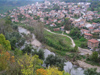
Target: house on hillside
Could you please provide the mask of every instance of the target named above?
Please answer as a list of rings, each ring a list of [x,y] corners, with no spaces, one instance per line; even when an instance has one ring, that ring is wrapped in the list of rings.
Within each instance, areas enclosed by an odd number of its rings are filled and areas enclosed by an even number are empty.
[[[93,35],[89,33],[85,33],[84,36],[84,38],[88,39],[92,39],[92,37]]]
[[[89,41],[88,39],[88,47],[92,49],[93,49],[99,46],[99,41],[98,41],[94,39],[90,39]]]
[[[85,33],[89,33],[89,30],[83,29],[81,29],[81,34],[83,35]]]
[[[91,33],[94,29],[94,26],[93,28],[92,26],[88,28]]]
[[[60,27],[60,30],[63,31],[64,31],[64,26]]]
[[[100,30],[95,30],[91,33],[94,33],[99,34],[100,32]]]
[[[54,28],[53,31],[60,31],[60,28]]]
[[[57,26],[55,25],[57,24],[53,23],[49,25],[52,27],[53,26]]]

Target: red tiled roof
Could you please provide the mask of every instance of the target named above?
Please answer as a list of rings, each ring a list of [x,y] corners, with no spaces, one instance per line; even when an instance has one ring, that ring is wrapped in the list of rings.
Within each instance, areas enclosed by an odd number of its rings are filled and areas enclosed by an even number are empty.
[[[59,29],[61,28],[55,28],[52,30],[57,31],[61,30]]]
[[[88,41],[93,43],[97,43],[100,42],[94,39],[88,40]]]
[[[89,32],[89,30],[83,29],[80,30],[82,31]]]
[[[89,29],[95,29],[93,27],[89,27]]]
[[[64,29],[64,26],[60,27],[63,29]]]
[[[96,33],[100,32],[100,30],[95,30],[92,32]]]
[[[94,24],[98,24],[96,23],[91,23]]]
[[[83,33],[88,36],[94,36],[92,34],[88,33]]]

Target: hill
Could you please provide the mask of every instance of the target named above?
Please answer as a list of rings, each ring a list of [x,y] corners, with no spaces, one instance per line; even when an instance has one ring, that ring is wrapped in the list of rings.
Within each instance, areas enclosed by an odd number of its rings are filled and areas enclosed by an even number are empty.
[[[7,12],[7,11],[17,7],[29,4],[31,4],[37,1],[44,1],[42,0],[0,0],[0,13],[2,13]]]

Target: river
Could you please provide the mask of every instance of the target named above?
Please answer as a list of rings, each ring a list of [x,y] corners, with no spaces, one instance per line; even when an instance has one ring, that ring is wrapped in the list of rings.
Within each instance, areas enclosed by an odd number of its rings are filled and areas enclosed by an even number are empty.
[[[68,72],[72,75],[84,75],[84,69],[81,68],[76,65],[73,65],[70,61],[66,61],[68,62],[65,62],[64,71],[67,72]],[[38,50],[37,48],[38,51],[40,48],[39,46],[41,46],[41,43],[36,39],[34,34],[32,34],[33,38],[33,42],[35,40],[34,44],[32,44],[34,48],[35,46],[36,45],[37,45]],[[27,30],[21,27],[18,27],[18,30],[20,34],[23,33],[24,33],[27,35],[31,33]],[[49,56],[47,55],[53,54],[55,57],[55,53],[54,53],[47,49],[44,49],[44,55],[45,59],[44,60]],[[45,63],[42,65],[45,66]],[[26,41],[26,43],[27,43],[27,42]],[[36,44],[35,44],[35,43],[36,43]]]

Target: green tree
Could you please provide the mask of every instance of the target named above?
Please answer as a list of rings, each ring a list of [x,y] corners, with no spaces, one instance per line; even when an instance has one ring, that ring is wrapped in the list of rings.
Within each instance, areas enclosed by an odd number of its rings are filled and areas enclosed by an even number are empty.
[[[92,53],[92,60],[96,62],[97,60],[98,62],[98,51],[97,53],[96,51]]]
[[[7,32],[12,32],[12,28],[10,23],[9,20],[0,19],[0,33],[5,34]]]
[[[32,56],[25,54],[22,58],[18,59],[18,64],[20,65],[21,69],[22,75],[34,75],[33,72],[34,74],[36,67],[37,69],[37,66],[42,64],[43,62],[43,61],[39,59],[37,55]]]
[[[80,46],[82,48],[87,48],[87,42],[82,42]]]
[[[33,48],[31,44],[26,44],[24,49],[23,50],[22,49],[23,53],[29,53],[27,54],[31,53]]]
[[[5,24],[7,24],[11,25],[11,20],[10,16],[7,16],[5,22]]]
[[[59,67],[59,70],[63,70],[64,64],[64,59],[61,58],[57,56],[55,56],[51,54],[52,55],[48,55],[48,57],[47,57],[45,62],[46,66],[50,65],[51,66],[55,66]]]
[[[48,17],[43,18],[46,20],[47,20],[50,18]]]
[[[80,41],[84,42],[85,41],[87,40],[83,37],[81,37]]]
[[[56,3],[53,7],[53,11],[54,10],[58,11],[60,8]]]
[[[73,28],[72,30],[71,28],[70,35],[71,35],[73,39],[80,39],[81,35],[80,34],[80,30],[77,28]]]
[[[21,21],[23,19],[23,15],[20,13],[18,16],[18,20]]]
[[[78,47],[76,45],[74,48],[75,53],[76,52],[78,52]]]
[[[63,25],[64,24],[65,25],[64,29],[66,30],[70,30],[71,26],[71,22],[69,18],[65,18],[64,21]]]
[[[6,51],[9,50],[11,50],[11,46],[9,41],[7,40],[6,39],[4,35],[2,34],[0,34],[0,44],[4,47]]]
[[[44,52],[41,48],[38,52],[35,48],[34,51],[32,54],[35,55],[35,54],[39,56],[39,59],[44,59]]]
[[[87,75],[100,75],[100,73],[97,73],[96,70],[98,69],[94,68],[96,69],[90,68],[92,69],[88,69],[84,71],[84,74]]]
[[[18,32],[14,32],[10,33],[6,33],[5,35],[6,39],[10,41],[12,50],[16,50],[14,49],[19,48],[24,45],[25,41],[25,38],[21,36]]]

